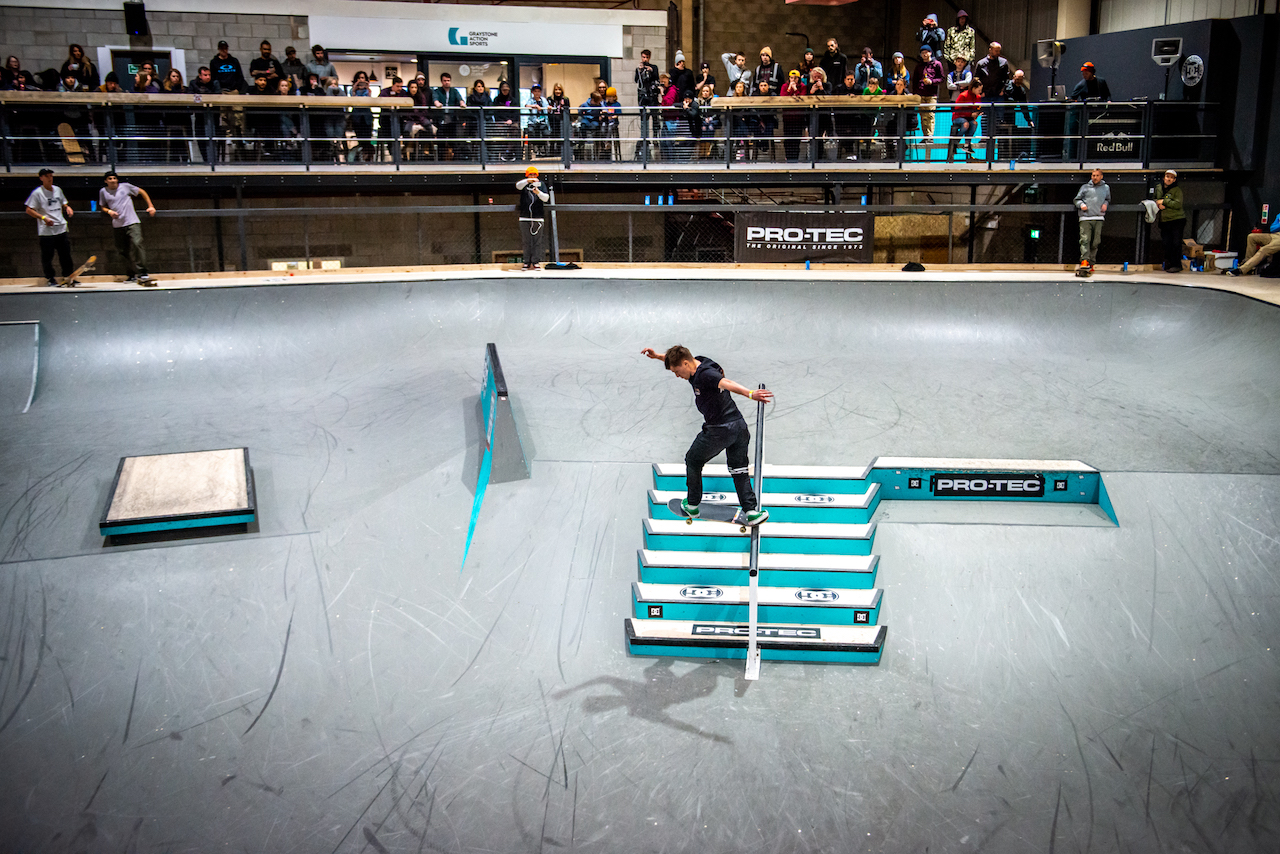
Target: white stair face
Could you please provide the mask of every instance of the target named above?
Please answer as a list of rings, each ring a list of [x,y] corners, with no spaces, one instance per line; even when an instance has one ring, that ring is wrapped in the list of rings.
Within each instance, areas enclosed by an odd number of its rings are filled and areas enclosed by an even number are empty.
[[[866,493],[843,494],[791,493],[764,493],[761,497],[761,504],[767,508],[796,506],[805,507],[825,507],[845,509],[865,509],[871,505],[879,488],[879,484],[872,484]],[[650,503],[656,505],[665,505],[672,499],[681,499],[686,497],[686,493],[682,491],[649,489]],[[720,492],[703,492],[702,503],[738,506],[737,494]]]

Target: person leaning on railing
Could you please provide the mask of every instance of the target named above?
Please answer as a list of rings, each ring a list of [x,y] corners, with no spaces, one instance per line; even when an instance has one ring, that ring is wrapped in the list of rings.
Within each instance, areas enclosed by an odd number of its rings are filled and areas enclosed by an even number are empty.
[[[358,157],[372,162],[374,151],[372,141],[373,117],[371,108],[359,107],[351,109],[350,119],[353,132],[357,142],[355,147],[350,149],[347,154],[347,162],[354,162]],[[354,76],[349,96],[371,98],[372,94],[368,73],[359,70]]]
[[[552,155],[559,157],[562,153],[564,122],[567,120],[571,121],[570,116],[571,105],[566,96],[562,84],[557,82],[552,87],[551,93],[547,100],[548,104],[548,114],[550,125],[550,136],[555,141],[552,145]]]
[[[4,67],[0,71],[0,90],[21,91],[35,90],[39,89],[32,74],[21,67],[21,63],[18,57],[14,55],[9,55],[6,60]]]

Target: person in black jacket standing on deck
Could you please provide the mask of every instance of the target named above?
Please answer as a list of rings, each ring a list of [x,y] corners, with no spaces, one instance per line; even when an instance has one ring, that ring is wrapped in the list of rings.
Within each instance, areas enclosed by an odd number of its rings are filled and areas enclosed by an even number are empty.
[[[543,233],[545,224],[544,213],[544,203],[549,200],[549,195],[542,188],[537,167],[531,165],[525,170],[526,177],[515,184],[521,195],[518,206],[520,228],[522,240],[523,263],[522,270],[537,270],[545,254],[545,244]]]

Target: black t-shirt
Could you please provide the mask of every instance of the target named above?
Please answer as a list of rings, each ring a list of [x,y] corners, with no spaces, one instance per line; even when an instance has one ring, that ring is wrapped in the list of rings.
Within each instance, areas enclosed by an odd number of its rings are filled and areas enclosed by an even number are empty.
[[[724,377],[723,370],[716,362],[705,356],[696,356],[699,365],[694,375],[689,380],[695,395],[695,402],[707,425],[718,426],[730,423],[736,420],[743,420],[743,416],[737,407],[730,392],[719,388],[719,383]]]

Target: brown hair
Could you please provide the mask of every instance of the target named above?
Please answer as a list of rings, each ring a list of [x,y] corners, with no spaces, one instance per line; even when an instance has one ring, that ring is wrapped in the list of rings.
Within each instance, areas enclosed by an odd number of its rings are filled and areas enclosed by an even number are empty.
[[[693,360],[693,355],[689,349],[681,345],[674,345],[667,350],[664,355],[664,367],[668,370],[681,363]]]

